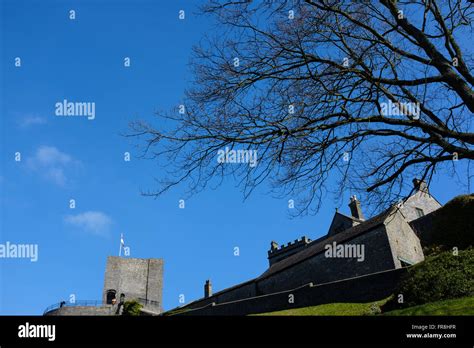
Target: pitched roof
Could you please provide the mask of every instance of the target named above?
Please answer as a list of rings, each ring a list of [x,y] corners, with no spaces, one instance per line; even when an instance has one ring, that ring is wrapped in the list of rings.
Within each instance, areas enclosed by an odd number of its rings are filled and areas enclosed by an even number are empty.
[[[328,230],[327,234],[330,235],[341,232],[341,228],[346,229],[352,226],[356,223],[360,223],[364,221],[364,220],[359,219],[352,216],[348,216],[344,214],[343,214],[336,210]],[[342,225],[346,224],[346,226]],[[325,235],[324,238],[326,237]]]
[[[330,244],[334,242],[339,243],[343,243],[360,235],[366,233],[384,223],[387,217],[396,211],[396,207],[391,207],[382,213],[368,220],[363,221],[359,224],[354,226],[334,235],[322,239],[318,239],[307,245],[305,249],[282,260],[273,264],[270,268],[256,279],[262,279],[295,265],[311,257],[324,251],[325,245]]]
[[[344,214],[338,211],[334,214],[337,214],[343,216],[344,218],[352,220],[358,222],[362,222],[366,220],[355,218],[355,217]]]

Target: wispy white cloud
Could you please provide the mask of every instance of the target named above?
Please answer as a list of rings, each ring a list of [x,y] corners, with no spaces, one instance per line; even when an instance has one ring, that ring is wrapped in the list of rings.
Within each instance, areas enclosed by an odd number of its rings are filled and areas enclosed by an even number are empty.
[[[53,146],[40,146],[36,151],[33,157],[27,158],[27,167],[31,170],[38,172],[44,177],[49,180],[60,186],[65,186],[67,182],[66,171],[72,167],[80,164],[80,162],[74,159],[69,155],[59,150]]]
[[[108,235],[109,230],[113,222],[113,220],[109,216],[102,212],[98,211],[86,211],[88,212],[81,213],[74,215],[67,215],[64,220],[68,224],[77,228],[79,228],[86,232],[88,232],[97,235],[104,236]]]
[[[46,118],[35,115],[29,115],[20,119],[19,124],[21,128],[27,128],[32,126],[46,124],[47,122]]]

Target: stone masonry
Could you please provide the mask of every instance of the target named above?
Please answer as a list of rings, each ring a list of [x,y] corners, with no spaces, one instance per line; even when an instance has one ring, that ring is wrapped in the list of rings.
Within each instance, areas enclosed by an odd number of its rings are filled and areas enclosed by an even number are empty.
[[[150,304],[161,312],[162,308],[162,289],[163,267],[163,260],[159,259],[120,258],[122,257],[108,256],[103,291],[103,302],[107,304],[107,297],[110,292],[115,292],[117,301],[124,295],[126,300],[133,299],[141,299]]]

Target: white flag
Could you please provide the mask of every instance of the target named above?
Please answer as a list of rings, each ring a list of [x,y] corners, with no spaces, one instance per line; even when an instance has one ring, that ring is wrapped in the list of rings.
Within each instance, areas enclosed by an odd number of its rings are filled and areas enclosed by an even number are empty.
[[[121,256],[122,249],[125,245],[123,237],[123,234],[121,234],[120,245],[119,252],[119,256]]]

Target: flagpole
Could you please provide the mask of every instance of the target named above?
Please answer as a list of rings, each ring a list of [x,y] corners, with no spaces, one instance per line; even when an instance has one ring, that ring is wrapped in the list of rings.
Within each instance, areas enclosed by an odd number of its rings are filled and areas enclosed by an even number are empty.
[[[121,257],[122,244],[123,236],[123,232],[121,235],[120,244],[119,253],[119,257]]]

